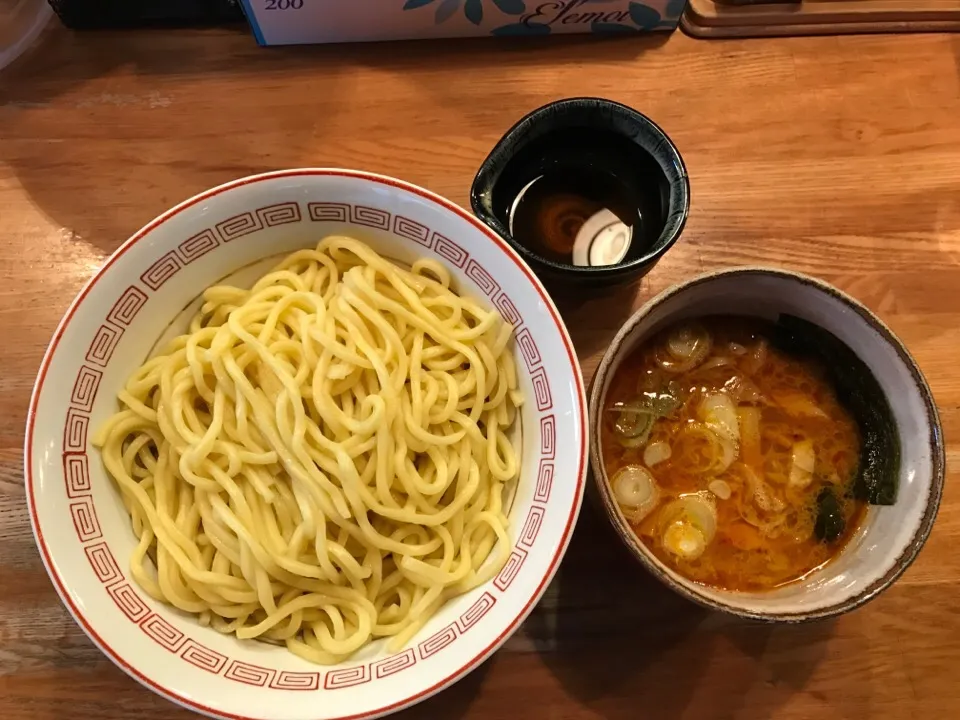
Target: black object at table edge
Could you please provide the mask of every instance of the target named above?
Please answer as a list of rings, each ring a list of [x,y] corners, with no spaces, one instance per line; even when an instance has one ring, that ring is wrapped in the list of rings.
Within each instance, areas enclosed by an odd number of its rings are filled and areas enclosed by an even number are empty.
[[[238,0],[49,0],[51,6],[64,24],[70,29],[97,29],[160,26],[196,27],[231,24],[245,21],[245,17]]]

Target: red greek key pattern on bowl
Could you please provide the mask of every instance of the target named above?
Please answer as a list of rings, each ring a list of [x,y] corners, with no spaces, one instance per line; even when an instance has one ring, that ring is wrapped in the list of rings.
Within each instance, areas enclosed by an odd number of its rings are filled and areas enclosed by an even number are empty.
[[[258,687],[264,687],[273,680],[276,672],[275,670],[244,663],[233,660],[224,675],[228,679],[233,680],[241,683]]]
[[[221,242],[213,230],[208,228],[186,240],[179,244],[177,249],[178,255],[184,266],[203,256],[218,246]]]
[[[72,407],[68,408],[64,432],[63,447],[65,451],[84,451],[86,447],[89,417]]]
[[[538,349],[530,331],[525,326],[517,331],[515,338],[518,348],[528,370],[532,371],[535,366],[541,363],[542,359]]]
[[[505,292],[501,292],[494,298],[493,303],[505,321],[514,326],[519,325],[522,321],[521,315]]]
[[[325,676],[324,685],[325,689],[339,689],[356,686],[368,682],[371,678],[370,669],[368,665],[360,665],[349,668],[328,671]]]
[[[466,276],[473,281],[482,292],[489,297],[492,297],[500,292],[500,287],[489,273],[472,258],[467,263],[465,272]]]
[[[73,388],[70,402],[80,409],[89,412],[92,408],[93,403],[102,376],[102,372],[84,365],[81,368]]]
[[[122,333],[122,331],[109,325],[104,324],[99,327],[88,349],[85,359],[89,362],[105,367],[110,359]]]
[[[256,211],[257,216],[266,226],[270,227],[299,222],[301,221],[301,215],[299,205],[295,202],[285,202],[261,208]]]
[[[545,369],[541,365],[531,374],[531,380],[533,385],[535,402],[538,410],[542,412],[547,410],[552,409],[553,405],[550,388]]]
[[[545,460],[541,460],[539,465],[538,476],[534,497],[534,501],[546,502],[549,498],[554,472],[554,464]]]
[[[107,590],[116,604],[128,619],[136,624],[150,613],[149,609],[127,582],[110,586]]]
[[[347,222],[350,209],[349,205],[344,203],[322,202],[312,202],[308,204],[308,213],[311,220],[321,222]]]
[[[146,618],[140,625],[144,633],[164,648],[175,653],[180,649],[186,639],[183,633],[168,623],[160,616],[154,613]]]
[[[467,611],[461,614],[457,622],[461,632],[465,632],[478,622],[496,603],[496,599],[489,592],[485,592]]]
[[[458,632],[455,624],[451,624],[417,645],[421,660],[425,660],[449,645],[457,639]]]
[[[155,291],[159,289],[162,285],[176,274],[182,266],[182,262],[178,257],[175,251],[170,251],[158,260],[139,277],[147,287]]]
[[[551,415],[541,418],[541,452],[543,457],[552,459],[555,457],[556,429],[556,423],[555,416]]]
[[[353,223],[384,230],[390,230],[390,213],[380,209],[361,205],[350,205],[350,218]]]
[[[185,661],[196,667],[214,674],[218,674],[223,668],[227,661],[226,657],[197,643],[191,639],[188,638],[180,655]]]
[[[276,689],[287,690],[304,691],[317,690],[320,686],[320,673],[316,672],[303,672],[281,671],[277,677],[270,682],[270,687]]]
[[[407,648],[405,651],[373,664],[374,676],[378,679],[392,675],[416,664],[417,661],[416,656],[412,648]]]
[[[85,547],[85,553],[99,581],[103,584],[109,584],[123,577],[116,562],[105,542],[102,542],[96,545]]]
[[[147,295],[141,290],[135,286],[130,286],[124,292],[107,315],[107,321],[124,328],[128,326],[133,320],[139,311],[147,301]]]
[[[512,551],[510,556],[502,569],[494,580],[494,586],[502,591],[506,591],[519,572],[527,556],[526,552],[518,547],[515,547]]]
[[[463,269],[469,255],[458,245],[448,238],[438,233],[434,232],[433,237],[434,252],[438,255],[458,268]]]
[[[81,542],[87,542],[102,537],[101,529],[90,497],[84,497],[75,502],[71,503],[69,507],[76,533]]]
[[[411,219],[398,215],[394,216],[393,233],[399,236],[409,239],[427,248],[431,248],[432,242],[430,235],[430,229],[423,225]]]
[[[543,518],[545,511],[542,507],[535,505],[531,508],[518,539],[518,545],[530,549],[533,545],[542,523]]]
[[[89,471],[86,453],[63,453],[62,458],[66,491],[68,498],[74,498],[89,494],[91,490]]]
[[[250,212],[246,212],[235,216],[216,224],[216,228],[225,243],[228,243],[238,238],[263,229],[263,220],[259,217]]]

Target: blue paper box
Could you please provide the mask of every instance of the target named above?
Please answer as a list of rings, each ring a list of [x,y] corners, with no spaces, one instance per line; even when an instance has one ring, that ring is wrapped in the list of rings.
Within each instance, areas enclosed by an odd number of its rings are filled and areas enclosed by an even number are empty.
[[[241,0],[259,43],[263,45],[370,41],[424,38],[493,36],[538,36],[573,33],[631,33],[674,30],[687,0],[647,0],[643,3],[624,0]]]

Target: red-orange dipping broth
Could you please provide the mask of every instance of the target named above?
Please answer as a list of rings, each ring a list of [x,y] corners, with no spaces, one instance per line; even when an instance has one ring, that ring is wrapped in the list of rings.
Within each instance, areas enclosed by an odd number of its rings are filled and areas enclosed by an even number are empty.
[[[601,454],[617,502],[644,544],[663,562],[690,580],[729,590],[755,591],[774,588],[804,576],[837,555],[863,516],[865,504],[853,498],[853,483],[858,467],[862,440],[855,420],[838,401],[823,369],[815,361],[790,357],[770,346],[770,325],[748,318],[711,317],[668,328],[639,347],[622,363],[611,382],[601,420]]]

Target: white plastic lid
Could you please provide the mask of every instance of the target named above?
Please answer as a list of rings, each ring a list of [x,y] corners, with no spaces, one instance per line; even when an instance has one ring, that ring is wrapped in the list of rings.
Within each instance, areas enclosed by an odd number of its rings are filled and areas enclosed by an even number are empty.
[[[0,71],[12,62],[26,50],[44,28],[52,15],[52,10],[47,0],[0,0]]]

